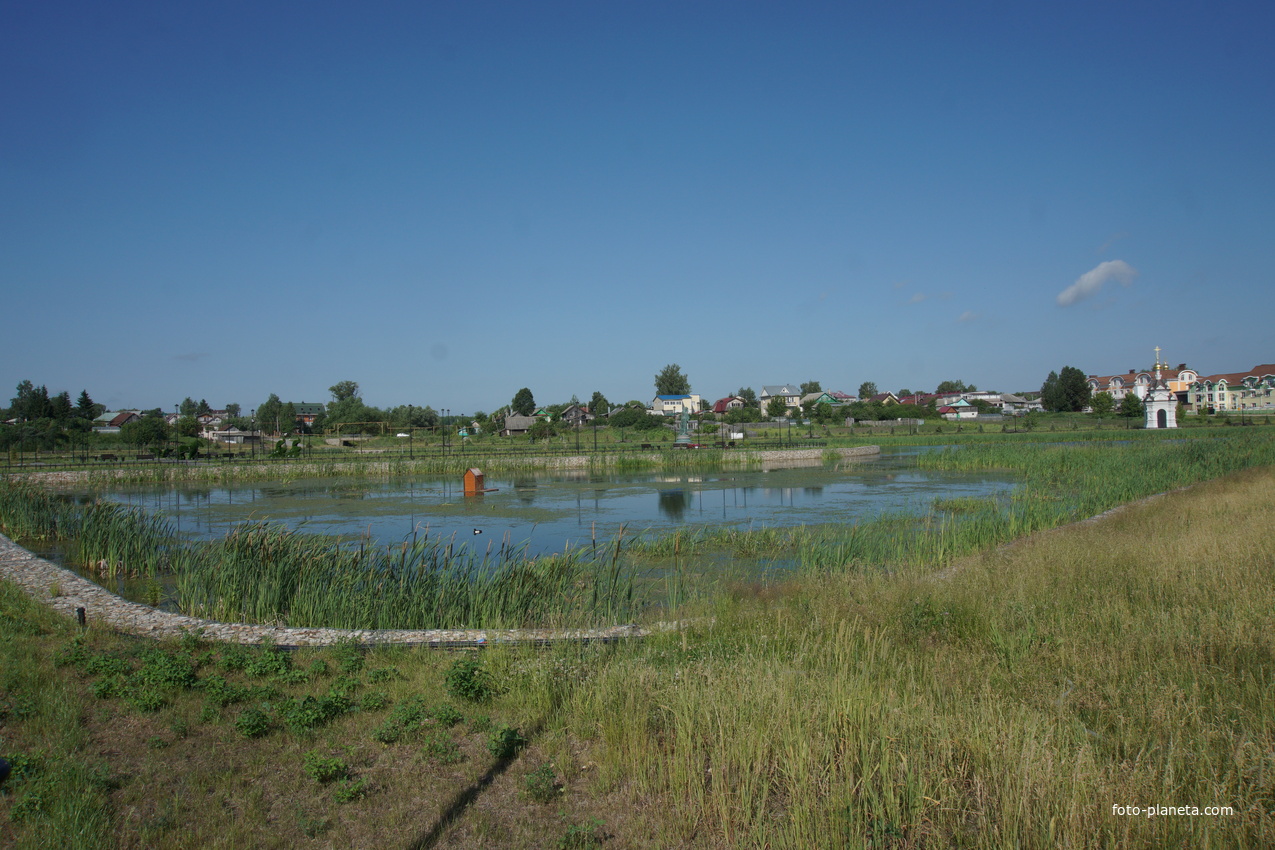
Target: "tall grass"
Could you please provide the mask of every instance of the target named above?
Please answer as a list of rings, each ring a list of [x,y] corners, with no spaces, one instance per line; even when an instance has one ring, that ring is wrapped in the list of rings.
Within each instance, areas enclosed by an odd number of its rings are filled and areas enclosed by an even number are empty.
[[[640,603],[635,601],[633,576],[619,561],[619,541],[613,555],[588,548],[537,558],[528,557],[525,547],[502,546],[481,552],[449,539],[425,536],[384,548],[366,538],[342,543],[265,524],[247,524],[208,544],[180,540],[168,519],[133,508],[99,502],[81,505],[22,482],[0,482],[0,530],[17,541],[60,542],[67,561],[106,576],[175,576],[177,604],[184,613],[213,619],[355,629],[485,628],[594,625],[631,619]]]
[[[866,571],[808,576],[783,596],[722,598],[690,634],[660,636],[621,652],[575,692],[561,722],[592,737],[601,786],[635,788],[667,810],[665,845],[735,847],[1257,847],[1275,844],[1271,777],[1275,770],[1275,536],[1275,473],[1253,470],[1124,512],[1107,522],[1082,525],[968,558],[938,581],[930,563],[892,573]],[[1231,806],[1229,815],[1138,817],[1113,814],[1112,806]]]
[[[339,544],[274,525],[256,524],[238,528],[221,540],[204,546],[200,560],[177,575],[177,601],[183,612],[214,619],[262,622],[285,621],[288,625],[362,629],[488,628],[594,624],[629,616],[633,603],[631,578],[586,548],[532,559],[521,546],[480,552],[446,538],[425,537],[384,548],[367,539]]]
[[[45,543],[60,542],[67,562],[106,576],[153,577],[176,570],[190,555],[177,541],[171,523],[161,516],[145,514],[141,509],[105,502],[79,503],[67,497],[51,493],[28,482],[0,482],[0,530],[15,539]]]

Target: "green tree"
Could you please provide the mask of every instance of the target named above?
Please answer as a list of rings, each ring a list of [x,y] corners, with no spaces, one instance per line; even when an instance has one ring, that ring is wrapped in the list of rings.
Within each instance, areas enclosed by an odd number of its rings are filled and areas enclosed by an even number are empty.
[[[170,430],[165,421],[158,415],[149,414],[121,427],[120,437],[125,443],[141,447],[159,447],[170,438]]]
[[[384,420],[388,417],[380,411],[365,405],[360,397],[356,395],[343,398],[328,405],[322,426],[329,431],[358,423],[354,430],[373,430],[374,426],[369,426],[365,424]]]
[[[944,381],[939,384],[936,389],[936,394],[943,395],[956,394],[970,392],[976,392],[977,388],[972,384],[967,385],[962,380],[955,380],[953,381]]]
[[[753,388],[749,387],[741,387],[736,393],[744,402],[746,407],[750,407],[759,408],[758,398]]]
[[[178,436],[189,438],[199,436],[201,429],[200,422],[193,416],[181,416],[175,424],[174,428]]]
[[[655,386],[657,395],[687,395],[691,392],[689,378],[683,374],[679,365],[675,363],[665,366],[655,377]]]
[[[897,391],[896,395],[901,399],[906,396],[910,396],[913,395],[913,391],[909,388],[902,388]]]
[[[47,388],[42,385],[36,388],[30,380],[22,380],[17,387],[17,394],[11,401],[11,416],[21,422],[26,422],[49,418],[49,400]]]
[[[662,417],[650,415],[644,408],[627,407],[611,416],[609,420],[609,425],[618,428],[632,427],[637,431],[652,430],[664,427],[664,421]]]
[[[64,391],[49,399],[47,410],[48,418],[52,419],[57,422],[62,423],[69,421],[72,417],[74,409],[68,391]]]
[[[1065,366],[1059,374],[1059,390],[1063,405],[1060,409],[1075,412],[1081,411],[1090,404],[1092,390],[1083,371],[1075,367]]]
[[[205,399],[201,399],[197,406],[196,415],[203,415],[211,413],[211,408]]]
[[[329,388],[331,394],[334,402],[340,402],[360,396],[360,389],[358,383],[353,381],[345,380],[337,383]]]
[[[533,439],[546,439],[555,435],[556,431],[555,427],[556,423],[551,422],[542,417],[537,419],[528,430],[528,435]]]
[[[280,430],[280,434],[288,434],[295,430],[297,426],[297,415],[294,403],[289,402],[283,404],[279,414]]]
[[[778,418],[786,415],[788,411],[788,407],[783,397],[777,396],[771,398],[767,404],[766,411],[767,415],[773,418]]]
[[[858,390],[858,395],[860,399],[865,401],[873,396],[878,394],[878,389],[876,384],[871,381],[865,381],[860,386]]]
[[[269,433],[275,433],[279,427],[279,420],[282,409],[282,403],[277,394],[271,393],[266,401],[258,407],[255,415],[256,421],[260,429]]]
[[[820,382],[812,380],[801,384],[800,387],[801,395],[804,396],[813,393],[823,392]]]
[[[1040,392],[1040,399],[1042,406],[1045,410],[1054,411],[1062,409],[1064,402],[1061,389],[1059,376],[1056,371],[1051,371],[1042,385]]]
[[[536,406],[533,394],[529,388],[525,387],[517,391],[511,403],[511,409],[516,415],[525,416],[530,416],[535,412]]]
[[[419,407],[411,405],[399,405],[387,412],[387,420],[393,427],[407,427],[425,429],[432,429],[438,427],[438,413],[430,406]]]
[[[1121,401],[1119,408],[1119,415],[1131,419],[1141,418],[1145,417],[1145,405],[1142,399],[1132,392],[1128,392]]]
[[[239,404],[235,403],[231,403],[226,405],[225,409],[228,417],[239,417],[241,414],[241,408]]]
[[[1104,417],[1110,415],[1115,407],[1114,398],[1109,392],[1104,391],[1093,395],[1091,403],[1092,409],[1095,414],[1100,417]]]
[[[76,415],[85,420],[92,421],[96,416],[100,415],[99,406],[93,402],[86,389],[82,391],[76,402]]]
[[[596,416],[604,416],[610,411],[610,403],[600,391],[595,391],[592,395],[589,405],[589,409],[590,413]]]
[[[188,396],[179,404],[178,411],[181,417],[193,416],[197,414],[198,410],[198,403]]]

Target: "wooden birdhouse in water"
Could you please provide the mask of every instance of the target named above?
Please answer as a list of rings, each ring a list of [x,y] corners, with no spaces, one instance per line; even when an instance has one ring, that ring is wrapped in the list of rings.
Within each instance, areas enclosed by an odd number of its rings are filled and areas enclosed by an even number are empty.
[[[477,468],[469,468],[464,474],[463,479],[464,495],[475,495],[484,492],[484,476],[481,470]]]

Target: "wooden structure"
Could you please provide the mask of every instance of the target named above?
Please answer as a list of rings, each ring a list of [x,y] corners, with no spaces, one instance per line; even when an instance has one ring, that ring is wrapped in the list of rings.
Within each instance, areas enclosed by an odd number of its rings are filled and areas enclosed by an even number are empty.
[[[464,473],[463,480],[463,486],[465,495],[475,495],[484,492],[484,475],[480,469],[476,468],[470,468]]]

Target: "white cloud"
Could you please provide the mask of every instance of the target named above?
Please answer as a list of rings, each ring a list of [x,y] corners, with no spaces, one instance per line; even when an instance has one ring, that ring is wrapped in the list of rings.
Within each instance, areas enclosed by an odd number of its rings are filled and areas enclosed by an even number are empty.
[[[1058,305],[1066,307],[1095,294],[1109,281],[1114,280],[1127,287],[1138,274],[1137,270],[1121,260],[1105,261],[1079,277],[1076,282],[1059,293],[1056,300]]]
[[[922,293],[916,293],[909,298],[909,303],[914,304],[922,302],[926,300],[928,296]]]
[[[972,321],[980,317],[980,314],[970,310],[967,310],[960,315],[957,320],[959,322],[964,323]]]

